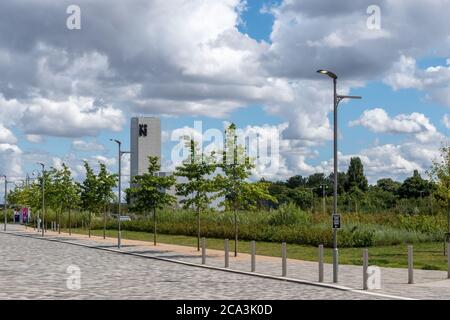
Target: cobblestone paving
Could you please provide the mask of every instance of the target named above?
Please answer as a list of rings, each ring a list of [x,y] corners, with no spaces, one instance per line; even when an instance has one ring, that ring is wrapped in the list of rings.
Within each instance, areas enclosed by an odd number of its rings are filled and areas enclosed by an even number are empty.
[[[358,293],[268,279],[194,267],[89,248],[39,239],[37,234],[27,237],[10,234],[0,233],[0,299],[375,299],[379,298]],[[81,271],[81,288],[77,290],[69,290],[66,284],[70,275],[66,269],[72,265],[78,266]],[[142,252],[142,248],[124,247],[128,250],[135,249]],[[18,230],[14,232],[26,234],[30,231]],[[13,229],[8,226],[9,233]]]

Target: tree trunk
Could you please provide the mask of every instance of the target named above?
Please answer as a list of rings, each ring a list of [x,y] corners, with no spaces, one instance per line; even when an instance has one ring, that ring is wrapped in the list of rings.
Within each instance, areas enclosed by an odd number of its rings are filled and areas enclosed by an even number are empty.
[[[71,235],[71,210],[69,207],[69,235]]]
[[[88,224],[89,222],[88,230],[88,234],[90,238],[91,236],[91,213],[89,210],[89,221]]]
[[[200,222],[200,209],[201,208],[197,207],[197,225],[198,231],[197,229],[198,233],[197,246],[197,251],[200,251],[200,239],[201,235]]]
[[[155,247],[157,242],[156,239],[157,229],[156,212],[156,208],[153,208],[153,214],[154,230],[154,245]]]
[[[234,206],[234,223],[235,239],[234,252],[234,256],[237,257],[238,247],[238,232],[237,217],[237,213],[236,206]]]
[[[58,233],[61,234],[61,220],[62,210],[63,212],[62,207],[60,213],[59,211],[58,222]]]
[[[103,234],[103,238],[106,239],[106,206],[104,209],[104,219]]]

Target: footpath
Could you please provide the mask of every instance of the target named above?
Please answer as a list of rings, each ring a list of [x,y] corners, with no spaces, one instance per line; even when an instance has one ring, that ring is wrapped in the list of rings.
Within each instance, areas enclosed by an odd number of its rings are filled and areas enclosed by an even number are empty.
[[[318,262],[287,259],[286,276],[282,278],[282,259],[278,257],[272,257],[256,255],[255,271],[251,273],[251,255],[240,252],[236,258],[231,251],[229,257],[229,265],[226,270],[248,273],[291,281],[302,281],[310,284],[331,287],[340,290],[355,290],[365,294],[388,298],[431,299],[450,299],[450,279],[447,279],[447,272],[431,270],[414,270],[414,284],[408,284],[408,269],[402,268],[379,268],[380,274],[380,289],[363,290],[363,266],[339,265],[339,284],[332,283],[332,265],[324,263],[324,278],[322,283],[318,282],[319,269]],[[120,249],[117,248],[117,239],[77,234],[60,233],[48,230],[45,234],[45,239],[66,242],[109,250],[166,260],[173,260],[183,263],[215,268],[225,268],[225,255],[223,250],[214,250],[206,248],[205,260],[203,265],[202,253],[198,252],[196,248],[184,246],[159,243],[155,246],[151,242],[122,239]],[[7,232],[23,236],[41,237],[37,230],[18,225],[7,225]]]

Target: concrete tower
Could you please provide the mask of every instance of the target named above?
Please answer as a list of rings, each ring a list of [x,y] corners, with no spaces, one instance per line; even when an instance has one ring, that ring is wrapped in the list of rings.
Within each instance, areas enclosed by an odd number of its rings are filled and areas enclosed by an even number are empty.
[[[148,156],[157,156],[161,160],[161,128],[160,119],[155,117],[133,117],[131,120],[131,127],[130,137],[131,141],[130,145],[131,149],[131,178],[137,175],[141,175],[147,171],[148,167]]]

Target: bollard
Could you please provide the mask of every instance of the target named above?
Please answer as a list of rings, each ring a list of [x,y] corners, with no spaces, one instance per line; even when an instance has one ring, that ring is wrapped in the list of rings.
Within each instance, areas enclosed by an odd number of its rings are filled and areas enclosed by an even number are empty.
[[[225,259],[225,268],[228,268],[229,266],[229,239],[225,239],[224,243]]]
[[[414,246],[410,245],[408,247],[408,284],[412,284],[414,283],[413,274],[413,247]]]
[[[286,244],[284,241],[282,244],[282,275],[284,278],[287,274],[287,263]]]
[[[447,278],[450,279],[450,247],[448,244],[447,249],[447,253],[448,271]]]
[[[256,243],[255,241],[251,241],[251,272],[255,272],[256,268]]]
[[[205,264],[206,262],[206,239],[204,238],[202,238],[201,244],[202,252],[202,264]]]
[[[368,253],[368,249],[366,248],[364,249],[363,250],[363,290],[368,290],[368,268],[369,264]]]
[[[323,282],[324,280],[324,250],[323,245],[319,245],[319,265],[319,282]]]
[[[333,261],[335,261],[336,268],[334,269],[333,270],[333,281],[334,283],[338,283],[338,279],[339,263],[339,253],[337,248],[333,249]]]

